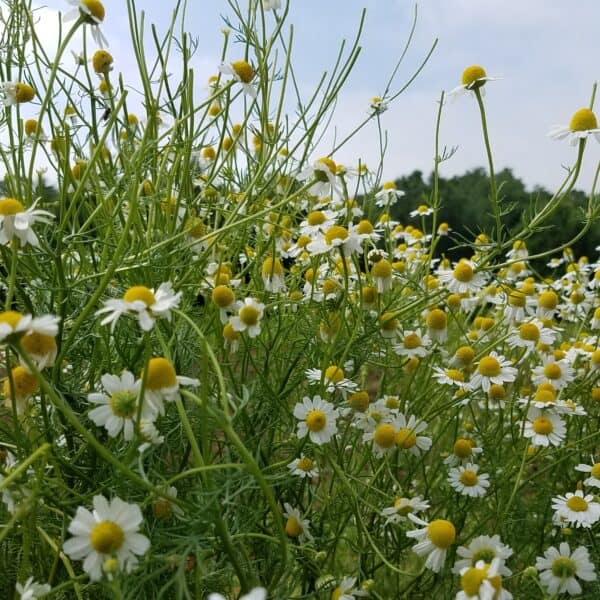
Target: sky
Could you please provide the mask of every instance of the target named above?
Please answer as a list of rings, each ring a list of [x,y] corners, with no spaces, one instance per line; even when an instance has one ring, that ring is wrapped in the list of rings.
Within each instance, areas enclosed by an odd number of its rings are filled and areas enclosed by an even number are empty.
[[[593,83],[600,78],[599,45],[600,2],[594,0],[455,0],[423,0],[416,5],[418,18],[412,43],[398,71],[392,91],[400,89],[413,74],[437,39],[436,49],[416,80],[381,116],[381,125],[387,132],[387,149],[384,160],[384,179],[391,179],[418,169],[428,174],[433,168],[435,122],[440,94],[458,85],[464,68],[475,63],[484,67],[489,75],[501,78],[486,84],[485,104],[496,170],[508,167],[530,187],[540,185],[554,190],[565,177],[565,166],[573,164],[577,150],[567,143],[553,141],[546,135],[553,125],[567,124],[575,110],[589,105]],[[411,26],[416,4],[403,0],[290,0],[290,12],[287,23],[294,26],[294,48],[292,56],[301,89],[308,94],[324,72],[334,64],[341,41],[354,37],[364,6],[366,15],[359,59],[338,99],[336,111],[319,150],[325,155],[332,146],[335,134],[339,140],[365,118],[371,97],[380,95],[405,45]],[[471,95],[444,104],[440,133],[440,147],[459,147],[453,157],[441,165],[440,174],[447,177],[487,164],[477,103]],[[197,81],[204,82],[217,70],[220,59],[224,18],[232,18],[233,12],[226,0],[189,0],[185,29],[198,39],[198,49],[193,62]],[[109,49],[115,58],[115,71],[121,71],[126,82],[136,72],[128,46],[127,4],[126,0],[104,0],[106,16],[102,29],[110,43]],[[360,162],[370,165],[379,161],[379,137],[374,120],[332,158],[348,166]],[[66,0],[48,0],[38,12],[46,44],[55,44],[57,12],[70,10]],[[158,32],[165,31],[176,0],[163,0],[154,2],[138,2],[138,10],[144,9],[146,22],[157,24]],[[589,190],[600,153],[600,146],[593,139],[588,145],[578,188]],[[231,46],[228,56],[235,61],[244,48]],[[240,6],[245,7],[248,0],[239,0]]]

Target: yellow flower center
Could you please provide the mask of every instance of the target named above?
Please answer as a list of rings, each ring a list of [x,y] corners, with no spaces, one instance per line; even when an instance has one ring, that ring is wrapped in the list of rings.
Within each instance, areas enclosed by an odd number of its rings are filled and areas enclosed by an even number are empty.
[[[574,576],[577,570],[577,565],[571,558],[561,556],[554,560],[551,566],[551,570],[553,575],[561,579],[567,579]]]
[[[454,543],[456,535],[455,527],[450,521],[439,519],[429,523],[427,530],[427,536],[432,543],[439,548],[446,549]]]
[[[350,395],[348,399],[349,404],[353,410],[360,412],[365,412],[369,405],[370,401],[369,394],[365,391],[359,391]]]
[[[321,211],[313,211],[307,215],[307,221],[310,226],[317,226],[323,224],[326,220],[325,214]]]
[[[94,53],[92,60],[92,64],[95,72],[99,74],[106,74],[110,69],[113,62],[113,58],[111,54],[105,50],[99,50]]]
[[[369,234],[373,233],[374,229],[373,225],[367,220],[361,220],[358,225],[357,228],[357,232],[360,234]]]
[[[334,279],[327,279],[323,281],[322,290],[325,295],[334,294],[339,290],[340,284]]]
[[[520,326],[519,330],[519,334],[521,339],[527,341],[537,342],[540,337],[540,332],[538,328],[535,324],[531,323],[525,323]]]
[[[406,349],[415,349],[419,347],[421,343],[421,338],[415,333],[411,333],[403,337],[404,338],[403,342]]]
[[[600,463],[595,463],[591,471],[591,476],[595,478],[600,480]]]
[[[39,386],[37,378],[26,370],[24,367],[20,365],[12,369],[11,373],[13,382],[15,398],[19,399],[23,399],[27,398],[33,394],[38,390]],[[4,393],[6,398],[11,397],[10,388],[10,382],[8,378],[4,382]]]
[[[122,547],[124,540],[124,531],[119,525],[111,521],[103,521],[94,526],[89,536],[91,545],[95,551],[101,554],[114,554]]]
[[[562,374],[561,366],[554,362],[552,363],[548,363],[544,368],[543,372],[545,377],[549,379],[559,379]]]
[[[408,503],[404,503],[408,500],[404,498],[396,498],[394,505],[396,509],[396,513],[402,516],[406,516],[413,511],[412,507]]]
[[[468,263],[464,262],[460,262],[454,269],[453,274],[454,278],[459,281],[465,283],[471,281],[474,275],[473,269]]]
[[[382,189],[387,190],[396,190],[397,188],[396,184],[394,182],[390,181],[383,183]]]
[[[509,295],[508,299],[509,305],[517,307],[524,307],[526,304],[526,295],[522,292],[518,290],[513,290]]]
[[[24,206],[17,200],[13,198],[5,198],[0,200],[0,216],[9,216],[14,215],[18,213],[24,212]]]
[[[587,108],[582,108],[574,113],[569,124],[569,129],[573,131],[584,131],[596,129],[598,128],[598,124],[597,119],[593,111]]]
[[[464,376],[462,372],[458,370],[454,369],[449,369],[445,371],[445,375],[453,381],[462,382],[464,382]]]
[[[27,353],[33,356],[43,356],[48,355],[57,350],[56,342],[54,337],[41,334],[37,332],[34,332],[23,337],[21,344]]]
[[[534,399],[538,402],[546,404],[550,404],[555,402],[555,395],[553,391],[547,389],[543,389],[538,388],[535,393]]]
[[[0,314],[0,323],[4,323],[9,325],[13,330],[15,329],[22,318],[22,314],[15,311],[7,311]]]
[[[506,397],[506,391],[504,386],[496,384],[491,385],[488,394],[489,398],[495,401],[500,401]]]
[[[262,267],[262,276],[266,278],[275,275],[282,276],[284,273],[283,267],[279,259],[270,257],[269,257],[264,260]]]
[[[168,359],[161,357],[150,358],[146,380],[146,388],[152,391],[156,391],[165,388],[170,388],[177,385],[176,372],[172,364]]]
[[[391,409],[398,409],[400,405],[399,398],[395,396],[390,396],[386,398],[385,404],[386,408]]]
[[[229,306],[234,302],[235,298],[234,292],[227,286],[223,285],[219,285],[214,288],[211,296],[213,301],[217,306],[221,308],[225,308]]]
[[[471,487],[475,486],[478,482],[478,478],[476,472],[472,470],[466,470],[461,473],[460,477],[460,481],[464,486]]]
[[[588,508],[588,504],[585,499],[579,496],[575,495],[567,500],[566,504],[569,509],[575,512],[585,512]]]
[[[226,323],[223,328],[223,335],[225,339],[231,342],[235,341],[241,338],[241,334],[236,331],[230,323]]]
[[[486,77],[486,72],[481,66],[477,65],[473,65],[466,68],[463,72],[461,81],[463,85],[467,87],[467,89],[477,89],[485,84],[485,80],[481,80]]]
[[[243,60],[239,60],[241,61],[236,61],[231,64],[233,70],[239,78],[241,82],[248,84],[253,80],[255,74],[253,69],[251,65],[247,62]]]
[[[404,449],[409,449],[415,446],[417,441],[416,435],[413,430],[407,428],[403,428],[396,432],[395,441],[396,445]]]
[[[17,103],[22,103],[29,102],[34,99],[35,94],[35,90],[29,85],[25,83],[15,83],[15,89],[14,96]]]
[[[497,359],[491,356],[486,356],[481,359],[478,366],[478,372],[485,377],[495,377],[499,375],[501,371],[501,366]]]
[[[375,263],[372,268],[371,271],[372,276],[376,278],[389,279],[392,275],[392,266],[387,260],[383,259]]]
[[[474,567],[469,568],[461,577],[461,588],[469,597],[474,596],[479,597],[479,591],[482,584],[487,578],[488,565],[486,565],[481,569]]]
[[[303,534],[304,529],[298,520],[294,517],[289,517],[286,523],[285,528],[286,533],[289,537],[296,538]]]
[[[335,162],[330,158],[326,157],[321,157],[323,158],[319,158],[317,162],[323,164],[328,168],[331,173],[335,175],[337,171],[337,166]]]
[[[462,438],[455,442],[453,451],[456,456],[461,459],[465,459],[471,456],[472,452],[472,447],[470,441]]]
[[[553,432],[554,427],[552,421],[546,417],[541,416],[535,419],[532,424],[532,427],[535,433],[541,435],[548,435]]]
[[[462,364],[467,365],[473,361],[475,354],[474,350],[469,346],[463,346],[459,347],[455,353],[455,356]]]
[[[375,430],[373,439],[376,444],[380,447],[386,449],[393,447],[395,442],[396,432],[393,426],[387,423],[383,423],[378,426]]]
[[[27,119],[24,123],[24,130],[27,136],[29,136],[33,135],[36,131],[38,122],[34,119]]]
[[[325,380],[336,384],[340,382],[344,379],[344,371],[339,367],[335,365],[330,365],[325,371]]]
[[[103,4],[98,0],[81,0],[81,4],[86,7],[90,14],[99,22],[103,22],[105,15],[105,10]]]
[[[256,307],[249,305],[245,305],[239,312],[239,317],[242,322],[243,323],[248,326],[254,326],[258,323],[260,315],[260,311]]]
[[[313,460],[307,457],[303,457],[303,458],[299,460],[297,467],[299,469],[305,472],[308,472],[313,469],[314,464]]]
[[[447,325],[447,319],[446,315],[444,311],[438,308],[432,310],[427,314],[426,321],[427,326],[431,329],[442,331],[446,329]]]
[[[337,239],[342,241],[348,238],[349,234],[346,228],[339,226],[335,225],[328,229],[325,235],[325,240],[328,245],[332,245]]]
[[[133,286],[127,290],[122,299],[128,302],[141,301],[145,303],[148,307],[153,305],[156,301],[155,297],[152,291],[148,288],[144,286]]]
[[[109,405],[114,415],[123,418],[130,418],[134,416],[136,411],[136,394],[130,391],[117,391],[109,398]]]
[[[324,429],[326,425],[327,419],[325,414],[323,411],[316,409],[310,411],[307,415],[306,420],[306,425],[309,430],[313,432],[318,432]]]

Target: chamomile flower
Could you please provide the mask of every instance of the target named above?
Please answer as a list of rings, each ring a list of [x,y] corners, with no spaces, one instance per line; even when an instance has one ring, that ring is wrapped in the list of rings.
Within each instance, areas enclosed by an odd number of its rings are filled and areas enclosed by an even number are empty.
[[[380,457],[387,453],[395,447],[396,443],[396,430],[392,424],[383,422],[377,425],[373,431],[368,431],[363,434],[363,442],[373,441],[373,449],[376,456]]]
[[[476,265],[471,261],[464,259],[457,263],[453,270],[440,270],[439,275],[440,282],[445,283],[450,292],[461,294],[469,292],[477,292],[486,285],[487,277],[482,273],[476,271]]]
[[[452,466],[460,465],[465,463],[469,463],[473,460],[475,456],[483,452],[482,448],[477,447],[474,441],[469,439],[459,438],[454,444],[453,451],[444,461],[445,464]]]
[[[317,255],[335,251],[339,249],[347,257],[354,253],[361,254],[363,251],[361,241],[358,235],[355,231],[350,231],[345,227],[338,225],[334,225],[322,234],[317,235],[315,239],[306,245],[306,250],[312,255]]]
[[[339,196],[340,192],[336,179],[337,173],[337,166],[333,159],[327,157],[323,157],[318,159],[308,167],[298,174],[299,181],[314,181],[308,189],[308,193],[321,199],[326,198],[332,198],[335,194]]]
[[[540,572],[540,581],[545,590],[552,596],[566,592],[572,596],[582,594],[582,589],[577,579],[585,581],[596,581],[596,576],[594,565],[590,560],[587,548],[580,546],[571,552],[569,543],[561,542],[558,549],[552,546],[545,550],[543,557],[537,557],[535,568]]]
[[[413,455],[418,456],[423,452],[427,451],[431,448],[432,442],[431,438],[424,436],[418,435],[427,428],[427,423],[420,421],[412,414],[408,419],[404,414],[400,413],[393,417],[392,424],[396,431],[396,446],[401,449],[407,450]]]
[[[450,368],[448,369],[443,369],[439,367],[433,367],[433,377],[439,384],[444,385],[456,386],[461,389],[467,386],[463,372],[457,369]]]
[[[356,577],[344,577],[338,586],[333,590],[331,598],[335,600],[356,600],[357,597],[367,596],[369,594],[362,590],[356,589],[355,586],[357,579]]]
[[[21,82],[5,82],[0,84],[0,91],[2,94],[2,98],[0,101],[0,105],[4,105],[6,107],[18,104],[29,102],[33,100],[35,96],[35,90],[31,85]]]
[[[19,595],[19,600],[34,600],[50,592],[52,587],[48,584],[41,584],[36,582],[32,576],[27,579],[24,584],[16,583],[16,591]]]
[[[523,348],[525,351],[525,356],[533,352],[538,344],[551,345],[554,341],[556,334],[553,330],[546,327],[542,321],[535,319],[520,324],[517,329],[513,331],[506,341],[510,348]]]
[[[480,561],[490,564],[496,559],[499,560],[498,572],[500,575],[507,576],[511,575],[511,570],[505,566],[506,560],[513,554],[513,550],[508,546],[502,543],[499,535],[490,536],[486,535],[481,535],[472,539],[468,546],[459,546],[457,549],[457,556],[461,558],[456,561],[452,570],[455,573],[460,573],[462,569],[475,566]]]
[[[418,217],[424,217],[433,214],[433,208],[429,207],[426,205],[419,205],[417,208],[409,213],[409,216],[413,218]]]
[[[384,525],[401,523],[402,522],[408,521],[408,515],[420,512],[424,512],[430,508],[430,504],[418,495],[412,498],[400,497],[396,498],[393,506],[384,508],[381,513],[386,519],[385,524]]]
[[[485,495],[489,486],[489,475],[478,473],[479,468],[477,464],[467,463],[466,465],[453,468],[449,471],[448,483],[459,493],[473,498],[477,497],[481,497]]]
[[[84,23],[90,26],[92,37],[98,46],[108,46],[108,42],[100,30],[99,24],[103,22],[105,17],[105,8],[100,0],[67,0],[69,4],[77,8],[65,14],[63,20],[66,22],[83,16]]]
[[[181,292],[175,293],[170,283],[161,283],[157,290],[153,290],[139,284],[128,289],[121,299],[110,299],[104,302],[104,307],[95,312],[97,316],[105,315],[100,325],[110,324],[112,333],[116,325],[117,320],[124,314],[130,314],[137,317],[140,326],[143,331],[150,331],[154,325],[156,318],[165,318],[170,321],[171,315],[171,310],[178,307],[181,299]]]
[[[261,270],[261,275],[265,289],[273,293],[277,293],[286,291],[284,270],[280,260],[277,258],[267,257],[263,262]]]
[[[523,434],[526,439],[530,439],[531,445],[544,447],[561,445],[566,434],[566,426],[560,417],[555,413],[535,407],[530,407],[528,411],[527,418],[524,424],[524,429]]]
[[[324,210],[312,210],[300,224],[299,231],[300,235],[312,237],[321,232],[324,232],[334,225],[338,215],[333,211],[324,209]]]
[[[428,347],[431,345],[431,341],[427,335],[421,335],[420,329],[415,330],[409,330],[405,331],[400,343],[393,346],[394,350],[398,355],[406,357],[410,359],[414,357],[423,358],[429,353]]]
[[[560,524],[564,527],[572,526],[576,527],[589,528],[600,520],[600,503],[596,502],[592,494],[586,495],[580,490],[576,490],[575,493],[568,493],[564,496],[560,496],[553,498],[552,507],[555,511],[554,517],[554,521]]]
[[[396,185],[393,181],[389,181],[382,184],[382,189],[375,194],[375,203],[377,207],[384,208],[387,206],[392,206],[401,198],[405,195],[404,191],[398,189]]]
[[[308,519],[304,519],[298,509],[292,507],[288,502],[284,504],[285,511],[284,515],[286,518],[285,530],[287,535],[292,538],[296,538],[301,543],[308,541],[309,542],[314,539],[310,531],[310,522]]]
[[[234,331],[241,332],[247,331],[248,335],[252,338],[256,337],[260,334],[261,328],[261,320],[263,316],[265,305],[250,297],[246,297],[243,302],[239,302],[237,306],[238,315],[230,317],[229,321]]]
[[[54,219],[54,215],[47,211],[35,208],[37,201],[30,207],[27,210],[19,200],[12,198],[2,198],[0,201],[0,244],[8,245],[12,240],[18,240],[21,246],[26,246],[28,243],[35,247],[39,246],[38,238],[32,227],[36,222],[45,223],[49,223]]]
[[[63,544],[63,551],[74,560],[84,559],[83,568],[93,582],[102,579],[103,566],[108,559],[117,559],[119,568],[127,573],[131,572],[139,562],[137,556],[144,555],[150,546],[149,539],[138,532],[143,519],[140,507],[134,504],[129,504],[117,497],[109,501],[102,494],[93,497],[93,512],[79,506],[68,530],[73,536]]]
[[[154,357],[149,360],[146,377],[144,394],[145,399],[153,413],[164,414],[164,401],[171,402],[175,401],[180,397],[179,392],[180,385],[193,386],[199,386],[199,380],[192,378],[177,375],[174,367],[170,360],[163,357]]]
[[[500,79],[497,77],[492,77],[488,76],[484,68],[478,65],[473,65],[468,67],[463,71],[461,79],[461,84],[449,92],[447,96],[457,96],[465,94],[471,91],[480,90],[480,94],[484,92],[482,88],[486,82]]]
[[[460,583],[461,587],[461,591],[456,594],[456,600],[511,600],[513,597],[511,593],[505,590],[502,586],[502,581],[499,571],[500,561],[496,558],[489,564],[483,561],[478,561],[474,566],[466,567],[460,571],[461,578]]]
[[[371,98],[369,106],[369,114],[380,114],[384,112],[388,109],[389,105],[383,98],[376,96]]]
[[[337,432],[336,421],[338,417],[338,410],[330,403],[322,399],[317,395],[312,398],[304,397],[301,403],[296,404],[293,411],[294,417],[299,421],[297,427],[297,434],[298,438],[303,438],[308,434],[312,442],[318,445],[326,444]]]
[[[591,475],[584,480],[584,485],[589,487],[593,487],[600,488],[600,462],[592,465],[584,464],[579,464],[574,469],[580,472],[588,473]]]
[[[554,139],[559,140],[568,138],[571,145],[575,145],[581,140],[586,140],[588,136],[593,135],[600,142],[600,130],[596,116],[594,112],[588,108],[583,108],[576,111],[573,115],[568,125],[557,125],[547,134]]]
[[[489,391],[492,384],[501,385],[512,382],[516,379],[517,369],[511,366],[511,360],[505,360],[504,356],[498,354],[493,350],[489,355],[482,357],[477,364],[477,370],[472,377],[469,383],[469,387],[474,390],[480,388],[486,393]]]
[[[318,476],[319,472],[318,468],[314,460],[301,454],[300,458],[295,459],[287,465],[291,475],[299,477],[302,479],[307,478],[311,479]]]
[[[251,84],[256,74],[254,68],[246,60],[239,60],[228,64],[222,63],[219,67],[219,71],[224,74],[231,75],[238,82],[242,85],[244,92],[254,99],[257,95],[256,87]]]
[[[61,318],[51,315],[47,315],[35,318],[30,315],[23,315],[15,311],[5,311],[0,314],[0,342],[19,338],[23,339],[23,336],[36,334],[42,336],[50,337],[54,338],[58,332],[58,324]]]
[[[419,556],[428,556],[424,566],[438,574],[442,569],[445,561],[448,548],[454,544],[456,537],[456,531],[454,526],[450,521],[442,519],[437,519],[428,523],[417,517],[410,512],[408,516],[410,520],[421,528],[406,532],[407,537],[416,539],[418,543],[411,549]]]
[[[564,359],[555,360],[553,356],[545,360],[543,365],[534,368],[532,374],[532,379],[535,385],[539,385],[545,382],[549,382],[557,390],[561,389],[574,379],[575,373],[568,361]]]
[[[141,380],[135,380],[133,374],[128,371],[124,371],[121,375],[104,374],[101,378],[102,386],[106,393],[98,392],[88,394],[88,401],[98,406],[88,413],[89,418],[97,425],[106,429],[110,437],[117,437],[122,431],[124,440],[128,441],[133,440],[135,419],[138,411],[138,399],[141,386]],[[147,419],[152,417],[149,404],[145,402],[142,411],[142,418]]]
[[[433,308],[427,312],[425,319],[427,327],[427,335],[434,341],[440,343],[446,342],[447,338],[447,323],[448,321],[446,313],[441,308]]]
[[[357,388],[357,384],[345,377],[345,373],[343,369],[336,365],[330,365],[323,371],[316,368],[307,369],[305,373],[308,381],[315,384],[323,382],[326,392],[331,393],[337,391],[341,392],[345,397],[348,393],[354,392]]]

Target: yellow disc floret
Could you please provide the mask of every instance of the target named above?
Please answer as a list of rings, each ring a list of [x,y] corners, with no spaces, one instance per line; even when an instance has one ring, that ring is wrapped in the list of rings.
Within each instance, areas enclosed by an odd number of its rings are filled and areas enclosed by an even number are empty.
[[[177,385],[176,371],[173,365],[168,359],[161,357],[154,357],[156,358],[151,358],[148,364],[148,370],[146,378],[146,388],[152,391],[159,390],[165,388],[171,388]]]
[[[439,548],[446,549],[454,543],[456,536],[456,531],[454,525],[449,521],[441,519],[437,519],[429,523],[427,530],[427,536],[432,543]]]
[[[477,89],[485,84],[485,79],[487,76],[486,72],[481,66],[477,65],[473,65],[468,67],[464,70],[462,75],[461,82],[467,89]]]
[[[144,286],[133,286],[127,290],[123,297],[126,302],[142,301],[147,306],[152,306],[157,301],[152,291],[148,288]]]
[[[124,531],[119,525],[111,521],[103,521],[94,526],[89,535],[90,543],[96,552],[103,554],[111,554],[115,553],[122,547],[124,540]]]
[[[582,108],[575,112],[570,121],[569,125],[569,129],[573,131],[584,131],[598,129],[598,122],[596,116],[593,111],[588,108]]]

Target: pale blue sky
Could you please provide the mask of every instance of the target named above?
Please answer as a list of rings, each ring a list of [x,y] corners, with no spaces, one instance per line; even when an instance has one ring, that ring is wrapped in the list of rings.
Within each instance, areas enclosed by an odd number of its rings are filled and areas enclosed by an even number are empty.
[[[434,55],[414,83],[382,117],[382,124],[390,134],[383,175],[389,179],[416,169],[431,171],[436,103],[442,89],[449,90],[458,85],[463,67],[476,63],[485,67],[489,75],[500,75],[504,79],[488,84],[486,100],[490,133],[498,169],[508,165],[530,185],[556,186],[563,176],[561,165],[571,163],[576,151],[565,143],[554,142],[545,136],[552,125],[568,122],[573,111],[588,104],[593,82],[600,79],[599,43],[600,4],[598,0],[459,0],[424,0],[418,3],[419,17],[414,40],[396,81],[401,86],[436,38],[440,39]],[[291,0],[290,21],[295,27],[294,63],[302,85],[309,89],[334,61],[341,39],[353,37],[363,5],[367,10],[361,56],[340,98],[334,121],[340,136],[363,118],[371,97],[379,94],[404,45],[411,23],[415,3],[404,0]],[[441,134],[441,145],[460,146],[456,155],[442,167],[442,175],[458,174],[469,168],[486,164],[475,99],[466,97],[445,106]],[[221,44],[222,15],[233,15],[225,0],[189,0],[187,30],[198,37],[200,43],[195,62],[198,80],[202,82],[217,69]],[[120,70],[126,75],[132,66],[126,43],[128,33],[125,0],[104,0],[107,14],[103,29]],[[377,160],[377,137],[375,126],[369,126],[334,158],[345,164],[354,164],[360,159],[370,165]],[[159,30],[164,29],[175,1],[165,0],[158,2],[137,2],[146,13],[147,21],[159,24]],[[580,187],[589,188],[600,148],[593,140],[588,146]],[[65,0],[49,0],[43,4],[53,10],[68,10]],[[233,49],[228,56],[236,59]],[[325,139],[324,148],[332,141]]]

